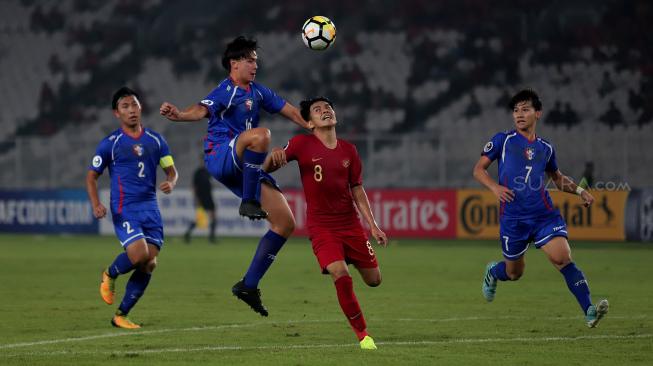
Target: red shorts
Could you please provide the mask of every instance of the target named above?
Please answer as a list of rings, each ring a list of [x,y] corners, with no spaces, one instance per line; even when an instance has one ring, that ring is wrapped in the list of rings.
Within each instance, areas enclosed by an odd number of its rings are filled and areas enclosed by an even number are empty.
[[[313,251],[324,274],[328,273],[325,268],[333,262],[344,260],[348,264],[352,264],[357,268],[377,268],[378,264],[374,250],[365,233],[362,228],[358,230],[349,230],[345,232],[336,232],[325,229],[315,229],[311,230],[309,239],[311,240]]]

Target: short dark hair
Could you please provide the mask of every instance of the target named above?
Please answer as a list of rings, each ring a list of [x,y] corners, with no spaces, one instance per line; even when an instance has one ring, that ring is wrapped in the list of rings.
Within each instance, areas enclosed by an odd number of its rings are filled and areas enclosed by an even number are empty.
[[[222,66],[229,72],[231,68],[230,60],[239,60],[243,58],[248,57],[250,54],[258,49],[257,42],[255,39],[247,38],[243,36],[239,36],[227,45],[222,58]]]
[[[515,94],[510,100],[509,105],[510,110],[514,110],[515,106],[520,103],[530,101],[532,105],[536,111],[540,111],[542,108],[542,103],[538,95],[534,90],[529,88],[530,89],[524,89]]]
[[[126,96],[134,96],[138,99],[140,99],[139,95],[133,90],[125,86],[123,86],[114,93],[112,100],[112,109],[117,109],[117,107],[118,101],[122,98]]]
[[[310,109],[313,104],[320,101],[326,102],[332,109],[333,107],[333,103],[327,98],[323,96],[317,96],[300,102],[300,113],[302,117],[305,121],[308,121],[310,117]]]

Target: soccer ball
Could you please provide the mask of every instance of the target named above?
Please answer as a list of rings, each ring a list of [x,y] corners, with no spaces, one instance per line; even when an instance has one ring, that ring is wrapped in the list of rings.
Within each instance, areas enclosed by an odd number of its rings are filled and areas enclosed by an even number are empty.
[[[333,22],[325,16],[313,16],[305,22],[302,28],[302,40],[307,47],[313,50],[324,50],[330,47],[335,42],[336,36],[336,28]]]

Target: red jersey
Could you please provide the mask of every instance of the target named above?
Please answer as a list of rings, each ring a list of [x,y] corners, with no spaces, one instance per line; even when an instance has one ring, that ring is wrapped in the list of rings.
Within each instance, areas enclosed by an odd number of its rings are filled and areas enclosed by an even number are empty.
[[[297,160],[299,166],[302,183],[307,204],[307,229],[325,228],[340,230],[361,226],[357,211],[354,204],[351,188],[362,184],[362,164],[355,146],[346,141],[337,138],[337,146],[333,149],[328,149],[315,135],[297,135],[290,140],[285,148],[287,161]]]

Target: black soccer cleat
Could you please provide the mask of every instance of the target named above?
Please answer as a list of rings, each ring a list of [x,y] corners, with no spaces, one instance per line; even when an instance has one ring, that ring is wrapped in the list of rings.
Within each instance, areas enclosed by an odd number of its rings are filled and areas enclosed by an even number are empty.
[[[247,217],[252,220],[256,220],[263,219],[267,218],[268,213],[262,209],[260,203],[256,200],[243,200],[240,205],[239,210],[239,215]]]
[[[232,294],[247,304],[256,312],[266,317],[268,316],[268,311],[262,303],[261,298],[261,294],[260,289],[254,288],[246,288],[242,279],[232,287]]]

